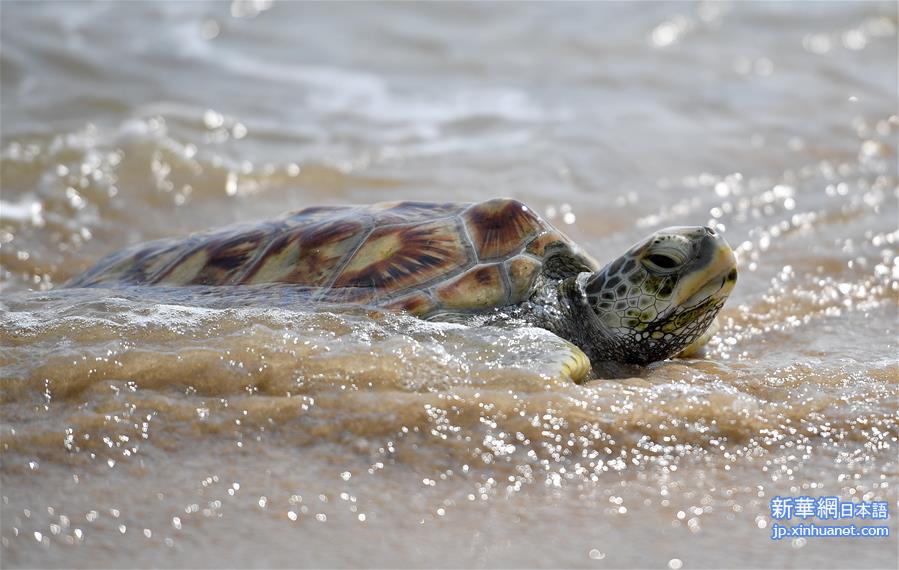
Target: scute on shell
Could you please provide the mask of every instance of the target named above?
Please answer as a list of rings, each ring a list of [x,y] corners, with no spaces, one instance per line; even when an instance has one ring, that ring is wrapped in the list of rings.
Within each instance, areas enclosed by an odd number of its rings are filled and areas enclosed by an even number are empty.
[[[201,245],[181,263],[173,265],[157,279],[157,283],[171,285],[212,285],[233,283],[236,277],[244,272],[248,264],[268,241],[273,233],[270,228],[264,227],[239,234],[225,237],[220,240],[213,240],[213,246]]]
[[[508,295],[503,281],[501,264],[490,264],[488,265],[479,265],[452,279],[447,283],[436,288],[436,297],[443,308],[452,309],[481,310],[505,305]]]
[[[416,292],[396,299],[385,304],[384,307],[388,309],[400,311],[405,311],[417,316],[425,316],[434,312],[440,307],[431,296],[423,292]]]
[[[520,255],[508,260],[505,264],[509,277],[511,289],[510,294],[510,303],[513,304],[522,302],[528,297],[534,282],[539,274],[542,264],[536,259],[526,255]]]
[[[243,277],[241,282],[249,284],[286,283],[317,287],[326,286],[333,276],[335,269],[348,253],[357,247],[364,238],[369,228],[364,219],[341,218],[334,220],[326,220],[311,225],[299,225],[288,230],[274,239],[256,262]]]
[[[129,283],[150,282],[158,272],[172,263],[183,254],[183,244],[173,240],[159,240],[149,243],[130,247],[114,253],[100,261],[98,264],[70,282],[67,286],[87,287],[100,285],[112,282]]]
[[[454,219],[448,218],[429,222],[376,228],[353,255],[333,283],[332,288],[347,288],[355,290],[357,294],[352,296],[353,301],[362,302],[371,301],[383,295],[416,287],[439,280],[458,271],[473,261],[464,243]]]
[[[463,214],[464,221],[481,260],[505,257],[523,248],[527,242],[547,227],[528,207],[519,201],[506,199],[495,199],[474,205]]]

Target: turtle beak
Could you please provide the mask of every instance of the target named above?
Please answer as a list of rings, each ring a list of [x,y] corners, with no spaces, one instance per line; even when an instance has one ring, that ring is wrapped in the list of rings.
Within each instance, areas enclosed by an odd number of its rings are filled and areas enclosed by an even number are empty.
[[[693,269],[682,278],[673,299],[673,306],[689,307],[712,296],[721,297],[729,295],[737,280],[736,260],[732,249],[722,237],[709,228],[704,228],[705,234],[701,239],[698,253],[692,265]]]

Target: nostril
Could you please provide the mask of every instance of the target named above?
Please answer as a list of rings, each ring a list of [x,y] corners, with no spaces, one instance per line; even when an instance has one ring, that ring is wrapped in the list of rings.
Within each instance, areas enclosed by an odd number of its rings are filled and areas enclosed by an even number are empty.
[[[705,226],[704,229],[707,235],[711,236],[713,237],[717,235],[715,230],[711,227]]]

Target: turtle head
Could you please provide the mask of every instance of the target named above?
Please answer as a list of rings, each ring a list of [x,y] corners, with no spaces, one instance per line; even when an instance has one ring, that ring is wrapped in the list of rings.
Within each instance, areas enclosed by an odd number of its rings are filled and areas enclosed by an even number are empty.
[[[592,320],[598,329],[594,336],[601,345],[596,352],[611,355],[614,361],[642,365],[674,356],[701,337],[708,329],[736,283],[737,273],[734,254],[722,236],[709,227],[672,227],[658,231],[630,248],[626,253],[593,274],[582,274],[580,278],[583,293],[596,318]]]

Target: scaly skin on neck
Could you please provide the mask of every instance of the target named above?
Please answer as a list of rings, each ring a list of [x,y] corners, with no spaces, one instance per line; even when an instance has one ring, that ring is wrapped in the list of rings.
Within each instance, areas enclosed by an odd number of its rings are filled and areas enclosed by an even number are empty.
[[[591,273],[583,273],[579,275],[560,280],[556,280],[541,276],[533,296],[519,306],[521,318],[534,325],[546,329],[576,345],[585,352],[595,369],[604,363],[616,360],[617,351],[614,343],[602,329],[583,292],[583,282]]]

